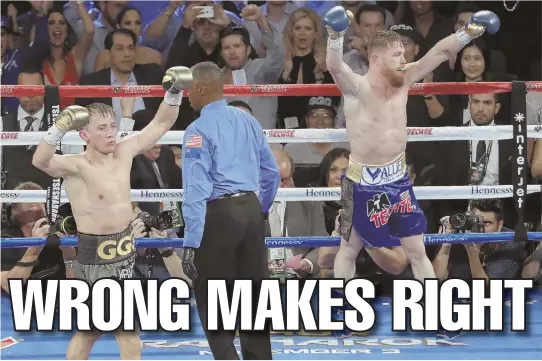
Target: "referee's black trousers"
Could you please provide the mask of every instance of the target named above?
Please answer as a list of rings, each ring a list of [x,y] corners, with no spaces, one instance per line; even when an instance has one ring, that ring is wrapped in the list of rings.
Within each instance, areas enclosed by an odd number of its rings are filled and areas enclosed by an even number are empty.
[[[269,277],[265,239],[265,221],[262,214],[260,201],[254,193],[233,197],[219,199],[208,203],[203,236],[201,244],[195,254],[195,265],[199,275],[194,284],[194,288],[199,316],[212,352],[215,359],[240,359],[233,343],[235,336],[235,331],[208,331],[207,326],[208,309],[207,298],[207,279],[226,279],[231,286],[234,279],[253,279],[254,294],[258,295],[262,280]],[[242,359],[272,359],[270,339],[270,329],[263,331],[239,331]],[[254,318],[258,300],[256,295],[253,306]],[[219,312],[218,326],[222,326],[222,319]]]

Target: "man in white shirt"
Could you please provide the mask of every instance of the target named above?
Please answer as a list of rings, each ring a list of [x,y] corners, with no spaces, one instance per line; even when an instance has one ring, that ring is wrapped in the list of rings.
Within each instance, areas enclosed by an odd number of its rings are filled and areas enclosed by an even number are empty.
[[[328,236],[325,229],[323,210],[321,202],[313,202],[309,201],[297,202],[274,201],[269,213],[269,221],[272,237]],[[289,274],[293,275],[297,274],[300,278],[313,277],[318,277],[320,269],[318,265],[318,253],[316,248],[298,247],[285,249],[286,257],[286,266]],[[287,188],[294,187],[292,176],[295,170],[293,161],[290,155],[284,151],[273,151],[278,166],[281,178],[280,188]]]

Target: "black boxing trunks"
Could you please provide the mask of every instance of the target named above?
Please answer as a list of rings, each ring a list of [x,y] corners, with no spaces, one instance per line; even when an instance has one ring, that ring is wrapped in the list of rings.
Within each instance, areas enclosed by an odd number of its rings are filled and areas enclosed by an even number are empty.
[[[401,246],[400,238],[423,234],[426,230],[426,218],[415,197],[407,168],[404,153],[388,164],[376,166],[359,164],[350,159],[348,168],[342,178],[341,202],[343,211],[341,226],[341,231],[344,239],[348,242],[353,227],[367,248],[375,248]]]
[[[125,230],[116,234],[104,235],[94,235],[82,233],[78,233],[78,245],[76,273],[77,277],[86,281],[91,284],[102,278],[110,278],[123,279],[132,277],[136,254],[135,249],[134,238],[132,234],[132,227],[130,226]]]

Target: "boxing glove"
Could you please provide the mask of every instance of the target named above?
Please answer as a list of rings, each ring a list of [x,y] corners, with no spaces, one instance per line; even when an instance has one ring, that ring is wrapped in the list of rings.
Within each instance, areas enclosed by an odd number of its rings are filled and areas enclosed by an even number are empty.
[[[166,92],[164,99],[164,102],[172,106],[180,106],[183,96],[183,91],[187,89],[191,88],[193,79],[191,70],[189,68],[181,66],[173,67],[167,70],[163,78],[162,83],[163,87]]]
[[[475,12],[467,22],[464,28],[458,30],[456,34],[458,41],[464,45],[468,44],[472,40],[482,35],[486,31],[490,34],[495,34],[499,30],[500,26],[500,20],[498,16],[493,12],[484,10],[484,11]]]
[[[89,120],[89,111],[84,107],[75,105],[71,105],[62,110],[59,115],[58,115],[54,125],[50,127],[43,140],[50,145],[57,145],[68,131],[77,130],[88,124]]]
[[[335,40],[339,38],[343,37],[351,22],[353,18],[353,14],[350,10],[346,10],[341,6],[335,6],[327,12],[323,18],[323,23],[324,23],[330,39]]]

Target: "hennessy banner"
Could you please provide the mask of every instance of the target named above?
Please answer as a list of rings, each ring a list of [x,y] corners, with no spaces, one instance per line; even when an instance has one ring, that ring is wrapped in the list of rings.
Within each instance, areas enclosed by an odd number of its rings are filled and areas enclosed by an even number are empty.
[[[526,87],[525,82],[519,81],[512,81],[511,108],[511,116],[513,128],[513,140],[515,143],[515,148],[513,158],[514,165],[513,178],[513,195],[517,216],[517,222],[515,228],[515,241],[527,241],[527,232],[524,222],[524,217],[526,205],[527,189],[527,167],[528,163],[527,158],[527,141],[526,106]]]

